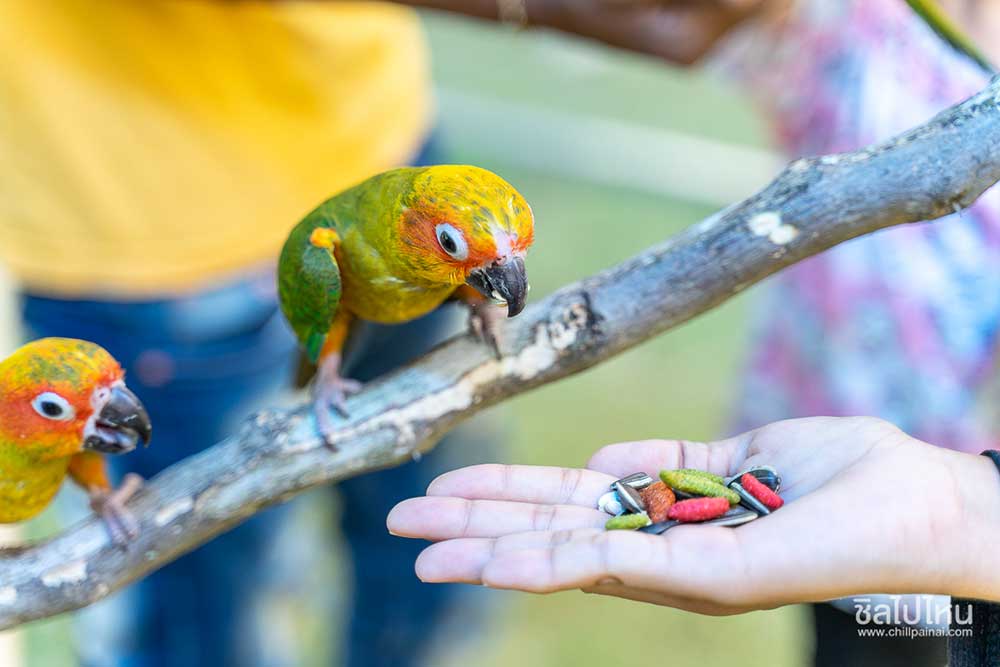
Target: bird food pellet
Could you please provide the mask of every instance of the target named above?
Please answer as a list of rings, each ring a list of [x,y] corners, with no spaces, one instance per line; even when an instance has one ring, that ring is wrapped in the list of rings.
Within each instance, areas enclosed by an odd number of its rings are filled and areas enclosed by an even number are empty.
[[[722,497],[705,497],[685,500],[675,503],[668,512],[668,518],[681,522],[699,522],[717,518],[729,511],[729,503],[727,499]]]
[[[772,511],[781,507],[784,503],[782,498],[751,474],[747,473],[740,478],[740,485],[751,495]]]
[[[740,503],[740,498],[738,494],[727,487],[721,482],[722,478],[714,475],[710,477],[692,473],[700,471],[680,470],[665,471],[660,472],[660,479],[673,490],[685,492],[692,495],[712,497],[721,497],[726,499],[733,505]]]
[[[605,527],[606,530],[633,530],[644,527],[650,524],[650,520],[647,514],[642,513],[636,514],[624,514],[619,516],[613,517],[606,522]]]
[[[652,484],[643,489],[641,493],[646,509],[648,516],[653,523],[659,523],[667,520],[667,515],[670,508],[676,501],[676,497],[672,490],[661,481]]]

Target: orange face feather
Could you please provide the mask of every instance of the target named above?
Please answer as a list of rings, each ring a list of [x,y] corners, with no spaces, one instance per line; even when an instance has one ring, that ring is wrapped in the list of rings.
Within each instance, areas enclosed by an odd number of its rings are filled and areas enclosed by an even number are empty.
[[[36,515],[51,501],[67,474],[87,489],[109,487],[100,453],[120,453],[132,450],[140,440],[146,444],[152,435],[148,415],[136,396],[124,385],[122,368],[107,351],[94,344],[74,339],[46,338],[28,343],[0,362],[0,523],[21,521]]]
[[[413,262],[422,278],[432,283],[458,285],[464,283],[473,270],[524,256],[534,239],[534,221],[530,207],[521,195],[508,183],[489,171],[474,167],[457,167],[438,167],[427,175],[417,179],[403,209],[398,223],[400,240],[410,248]]]
[[[85,428],[95,409],[95,389],[109,387],[124,380],[124,373],[117,361],[102,348],[91,343],[71,339],[47,338],[26,344],[0,363],[0,444],[15,446],[24,453],[34,453],[44,460],[70,455],[81,450]]]

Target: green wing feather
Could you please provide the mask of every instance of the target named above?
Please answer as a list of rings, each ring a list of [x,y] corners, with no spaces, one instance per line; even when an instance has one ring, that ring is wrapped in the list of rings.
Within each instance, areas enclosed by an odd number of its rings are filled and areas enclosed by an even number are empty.
[[[315,210],[295,227],[287,239],[280,256],[278,268],[278,290],[281,307],[312,363],[317,362],[338,308],[342,292],[340,271],[334,254],[328,249],[314,246],[309,240],[313,230],[319,227],[333,227],[324,212],[325,205]]]
[[[907,0],[908,5],[913,9],[928,26],[953,48],[973,61],[989,74],[993,75],[997,73],[995,66],[978,48],[975,44],[950,18],[935,0]]]
[[[278,269],[278,289],[282,309],[311,361],[316,362],[329,333],[342,296],[341,273],[334,254],[327,249],[314,246],[310,241],[313,230],[323,227],[336,230],[341,238],[340,249],[342,257],[347,253],[363,268],[372,248],[390,245],[392,226],[386,222],[396,218],[402,205],[401,195],[411,188],[416,175],[425,170],[414,168],[400,168],[378,174],[327,200],[306,217],[292,230],[281,253]]]

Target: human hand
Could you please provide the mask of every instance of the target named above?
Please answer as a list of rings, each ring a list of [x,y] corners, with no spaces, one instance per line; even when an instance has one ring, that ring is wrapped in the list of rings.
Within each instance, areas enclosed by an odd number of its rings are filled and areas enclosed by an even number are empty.
[[[653,55],[678,64],[695,64],[725,35],[738,24],[760,14],[767,3],[763,0],[527,0],[528,16],[539,24],[598,40],[610,45]]]
[[[523,18],[528,26],[542,26],[598,40],[613,46],[658,56],[675,63],[690,64],[697,62],[732,28],[748,19],[764,15],[778,17],[792,0],[524,0],[523,4],[518,0],[402,0],[407,4],[429,7],[493,19],[498,18],[504,3],[523,8]]]
[[[480,465],[445,473],[430,485],[427,496],[401,502],[386,520],[391,533],[435,541],[416,561],[417,575],[425,582],[462,582],[542,593],[574,589],[666,605],[700,613],[725,614],[875,591],[889,593],[941,593],[1000,600],[1000,576],[985,556],[1000,550],[1000,481],[990,460],[937,448],[910,437],[884,421],[868,418],[812,418],[780,422],[713,444],[658,440],[610,445],[595,453],[586,470],[549,467]],[[698,468],[726,476],[760,463],[779,469],[786,505],[777,512],[740,527],[679,526],[662,535],[601,529],[608,516],[594,507],[614,479],[640,470],[655,476],[663,468]]]

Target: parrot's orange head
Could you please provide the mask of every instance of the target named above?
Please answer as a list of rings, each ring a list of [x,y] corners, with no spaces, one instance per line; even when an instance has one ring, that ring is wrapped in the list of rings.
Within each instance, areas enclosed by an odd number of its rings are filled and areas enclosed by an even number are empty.
[[[0,363],[0,440],[16,445],[21,451],[46,459],[68,456],[85,449],[106,453],[120,453],[132,450],[138,442],[148,443],[151,433],[150,421],[144,407],[124,383],[124,372],[116,360],[101,347],[85,341],[61,338],[44,338],[26,344]]]
[[[416,169],[412,187],[404,198],[400,222],[400,239],[408,248],[407,267],[415,280],[429,284],[471,285],[487,298],[507,304],[508,316],[513,317],[524,308],[528,287],[524,257],[534,238],[532,210],[520,193],[496,174],[478,167],[461,165],[441,165]]]

